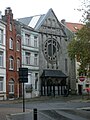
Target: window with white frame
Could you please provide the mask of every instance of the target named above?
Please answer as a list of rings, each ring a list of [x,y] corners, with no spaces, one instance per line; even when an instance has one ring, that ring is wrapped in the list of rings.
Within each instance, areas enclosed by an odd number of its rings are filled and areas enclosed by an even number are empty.
[[[12,31],[12,24],[10,22],[10,31]]]
[[[9,69],[12,70],[14,69],[14,60],[12,56],[10,56],[9,61]]]
[[[9,40],[9,49],[13,49],[13,39],[11,37]]]
[[[12,79],[10,79],[9,84],[9,94],[14,94],[14,80]]]
[[[37,66],[38,64],[38,54],[34,54],[34,65]]]
[[[34,36],[34,47],[38,47],[38,37],[36,36]]]
[[[17,71],[19,71],[20,65],[20,59],[18,57],[17,62]]]
[[[26,34],[25,35],[25,45],[30,46],[30,35]]]
[[[3,91],[3,77],[0,77],[0,91]]]
[[[20,44],[18,40],[17,41],[16,47],[18,48],[16,48],[18,52],[19,50],[20,52]]]
[[[27,66],[28,65],[30,65],[30,52],[25,52],[25,57]]]
[[[3,67],[3,53],[4,52],[0,51],[0,67]]]
[[[4,30],[0,29],[0,44],[4,43],[3,42],[3,31]]]

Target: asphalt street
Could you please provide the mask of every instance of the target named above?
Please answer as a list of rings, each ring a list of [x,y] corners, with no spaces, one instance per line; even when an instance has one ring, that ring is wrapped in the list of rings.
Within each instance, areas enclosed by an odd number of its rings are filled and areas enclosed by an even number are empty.
[[[1,101],[0,104],[0,120],[33,120],[33,109],[36,108],[37,108],[37,116],[38,120],[90,120],[90,100],[83,99],[78,97],[73,98],[69,97],[68,98],[62,97],[64,98],[53,98],[47,99],[43,98],[41,101],[38,97],[38,100],[33,99],[31,100],[26,101],[25,104],[25,112],[22,112],[22,101],[18,100],[6,101]]]

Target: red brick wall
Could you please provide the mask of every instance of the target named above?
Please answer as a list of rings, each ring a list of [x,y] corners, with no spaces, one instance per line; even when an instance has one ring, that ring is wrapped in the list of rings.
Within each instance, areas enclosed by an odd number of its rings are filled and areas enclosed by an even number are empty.
[[[18,79],[19,78],[17,68],[17,58],[19,58],[21,62],[21,47],[20,48],[20,51],[17,51],[16,48],[17,38],[20,43],[20,46],[21,46],[21,38],[20,36],[17,36],[15,25],[13,18],[13,15],[11,9],[9,13],[8,11],[8,14],[6,9],[5,14],[7,22],[6,33],[6,89],[7,99],[9,96],[9,83],[10,79],[13,79],[14,81],[14,97],[17,97],[22,94],[18,92],[20,91],[21,92],[19,87],[20,87]],[[12,56],[13,56],[14,60],[14,70],[9,70],[9,57]],[[13,49],[11,49],[13,50],[9,49],[9,39],[12,38],[13,40]],[[11,32],[9,26],[10,28],[10,26],[10,22],[12,25],[12,30]]]

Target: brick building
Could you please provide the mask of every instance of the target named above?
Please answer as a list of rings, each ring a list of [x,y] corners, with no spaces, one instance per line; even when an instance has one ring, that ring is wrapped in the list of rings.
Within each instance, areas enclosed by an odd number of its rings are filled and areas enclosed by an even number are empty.
[[[5,15],[3,17],[2,15],[2,19],[6,22],[6,94],[7,98],[18,97],[19,97],[20,93],[19,87],[20,85],[19,86],[18,76],[19,78],[18,73],[18,68],[20,67],[21,63],[21,38],[19,34],[17,32],[14,21],[13,16],[13,14],[11,8],[8,7],[5,11]]]

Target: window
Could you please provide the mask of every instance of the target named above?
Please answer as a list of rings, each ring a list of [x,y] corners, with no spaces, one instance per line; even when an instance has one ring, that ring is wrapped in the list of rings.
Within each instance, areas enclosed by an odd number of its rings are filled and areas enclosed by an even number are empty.
[[[89,86],[89,84],[86,84],[87,89]]]
[[[10,22],[10,31],[12,31],[12,24]]]
[[[52,26],[55,27],[56,26],[55,19],[53,19],[52,22]]]
[[[53,38],[54,39],[50,38],[46,40],[44,46],[44,54],[47,61],[51,63],[52,61],[53,63],[56,62],[57,59],[56,59],[59,52],[60,46],[60,45],[57,40]]]
[[[51,20],[52,19],[48,18],[48,25],[51,26]]]
[[[37,87],[38,79],[38,73],[35,73],[35,88],[37,91]]]
[[[4,52],[0,51],[0,67],[4,66],[3,65],[3,53]]]
[[[13,39],[11,37],[9,40],[9,48],[12,49],[13,49]]]
[[[3,31],[4,30],[0,29],[0,44],[4,43],[3,42]]]
[[[28,52],[25,53],[26,63],[28,65],[30,65],[30,53]]]
[[[3,91],[3,77],[0,77],[0,91]]]
[[[30,46],[30,35],[26,34],[25,35],[25,44],[28,46]]]
[[[20,44],[18,40],[17,41],[17,46],[16,44],[17,49],[16,47],[17,51],[20,51]]]
[[[20,65],[20,59],[18,57],[17,62],[17,71],[19,71]]]
[[[38,41],[36,40],[38,40],[36,35],[35,37],[34,35],[34,47],[38,47]]]
[[[38,63],[38,54],[34,54],[34,65],[36,65],[37,67]]]
[[[9,82],[9,95],[11,93],[12,94],[13,93],[14,95],[14,80],[12,78]]]
[[[65,59],[65,72],[67,72],[67,59]]]
[[[10,56],[9,61],[9,69],[12,70],[14,69],[14,60],[12,56]]]

